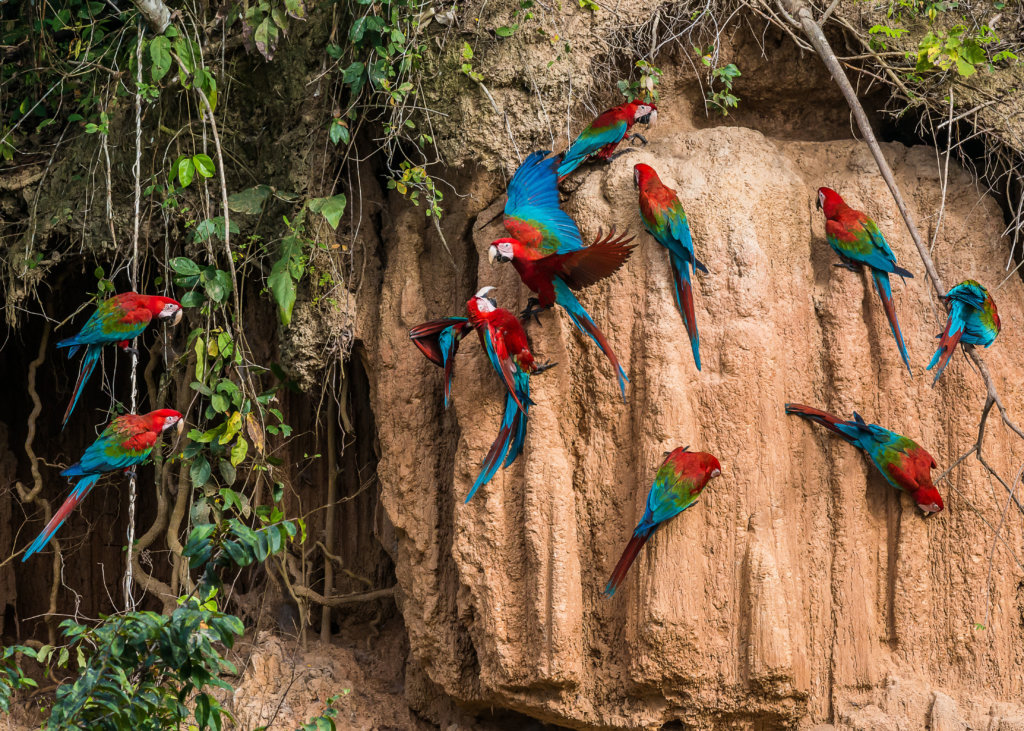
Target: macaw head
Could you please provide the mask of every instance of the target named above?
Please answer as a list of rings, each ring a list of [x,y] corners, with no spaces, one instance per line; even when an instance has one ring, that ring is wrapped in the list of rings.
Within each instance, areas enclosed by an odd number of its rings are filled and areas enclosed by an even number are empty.
[[[709,454],[705,456],[704,464],[706,475],[708,480],[721,475],[721,466],[718,459]]]
[[[645,124],[652,125],[656,122],[657,116],[657,108],[655,104],[649,102],[637,104],[634,114],[634,122],[639,122]]]
[[[835,191],[827,187],[822,187],[818,189],[817,208],[823,211],[825,216],[830,219],[834,216],[838,209],[844,202],[840,195]]]
[[[634,184],[637,189],[641,189],[650,181],[656,181],[660,180],[657,174],[651,166],[641,163],[634,165]]]
[[[171,324],[176,325],[180,322],[182,315],[182,306],[180,302],[171,298],[167,297],[152,295],[139,295],[139,300],[145,308],[150,310],[154,316],[160,319],[171,319]]]
[[[496,288],[492,286],[485,286],[478,291],[474,296],[474,301],[479,312],[485,313],[494,312],[497,308],[497,304],[495,299],[485,296],[490,292],[495,290]]]
[[[939,512],[943,510],[944,506],[942,498],[937,489],[930,485],[914,492],[913,497],[919,508],[927,515]]]
[[[178,411],[171,409],[158,409],[146,415],[153,431],[163,431],[175,425],[180,433],[184,426],[183,415]]]
[[[515,257],[515,247],[518,242],[514,239],[508,238],[504,238],[493,241],[488,250],[488,258],[492,265],[496,261],[503,263],[511,262]]]

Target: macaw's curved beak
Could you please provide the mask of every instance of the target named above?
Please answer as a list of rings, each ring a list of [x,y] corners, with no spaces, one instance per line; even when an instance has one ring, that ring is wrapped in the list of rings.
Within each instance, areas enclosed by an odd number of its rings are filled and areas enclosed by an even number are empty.
[[[179,419],[175,426],[177,432],[180,437],[184,430],[185,425],[183,417],[182,419]]]
[[[647,118],[646,123],[650,126],[654,126],[657,120],[658,113],[656,109],[651,111]]]
[[[817,211],[822,209],[822,205],[820,196],[816,198],[816,207]]]
[[[182,318],[183,314],[183,310],[179,308],[172,318],[171,323],[173,327],[179,324]]]
[[[491,245],[488,250],[488,258],[491,265],[493,265],[499,254],[497,247]]]

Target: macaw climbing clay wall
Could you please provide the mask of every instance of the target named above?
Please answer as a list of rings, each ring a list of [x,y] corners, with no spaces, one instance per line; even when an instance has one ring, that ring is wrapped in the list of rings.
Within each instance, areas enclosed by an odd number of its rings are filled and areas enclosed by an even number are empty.
[[[745,128],[694,129],[685,101],[667,101],[645,148],[585,171],[563,205],[591,241],[602,226],[637,232],[639,247],[621,271],[581,295],[632,379],[624,405],[605,357],[556,310],[528,328],[536,355],[559,366],[533,380],[531,422],[523,458],[462,504],[498,425],[504,397],[475,338],[463,344],[448,412],[442,410],[441,371],[416,354],[406,332],[420,321],[460,312],[477,285],[495,284],[498,304],[516,311],[528,296],[511,267],[491,267],[481,253],[500,234],[501,184],[485,174],[468,175],[459,209],[448,216],[452,257],[412,210],[383,223],[379,297],[365,304],[360,325],[370,363],[371,399],[380,434],[382,502],[396,530],[399,602],[411,643],[408,693],[415,706],[440,690],[470,707],[506,706],[551,722],[582,728],[655,728],[674,720],[702,728],[720,725],[766,728],[833,721],[852,728],[961,728],[935,724],[968,720],[974,728],[1016,728],[1024,712],[1007,705],[1024,691],[1024,617],[1018,564],[1023,522],[1000,486],[971,457],[940,486],[947,510],[924,520],[910,499],[895,492],[854,448],[782,411],[785,401],[800,401],[847,415],[853,412],[915,438],[937,458],[940,473],[974,442],[985,395],[981,380],[959,353],[934,389],[925,369],[945,320],[897,210],[866,148],[854,141],[788,141]],[[944,196],[933,147],[888,143],[883,148],[948,286],[968,277],[996,286],[1005,278],[1002,211],[954,163]],[[833,266],[814,192],[828,184],[878,221],[899,260],[916,278],[894,284],[896,305],[916,376],[908,377],[867,276]],[[666,253],[641,231],[631,174],[635,162],[653,164],[687,209],[698,257],[709,267],[694,286],[704,369],[697,373],[673,298]],[[613,600],[599,594],[644,506],[647,490],[664,451],[683,444],[718,455],[724,470],[693,507],[654,536]],[[1013,276],[996,292],[1005,331],[986,357],[1010,412],[1024,414],[1019,372],[1024,288]],[[1013,476],[1024,457],[1024,443],[991,419],[984,455],[1002,475]]]

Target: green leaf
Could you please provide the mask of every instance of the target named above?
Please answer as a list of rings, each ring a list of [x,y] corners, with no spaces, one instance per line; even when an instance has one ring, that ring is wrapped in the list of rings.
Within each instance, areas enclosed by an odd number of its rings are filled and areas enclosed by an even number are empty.
[[[257,49],[264,57],[268,61],[272,60],[278,41],[279,31],[278,27],[272,20],[270,16],[266,16],[257,28],[253,36],[254,41]]]
[[[268,286],[271,291],[278,306],[280,321],[285,327],[289,326],[297,293],[296,284],[289,271],[289,257],[281,257],[273,266],[268,279]]]
[[[216,393],[211,396],[211,404],[218,413],[226,413],[230,406],[230,404],[228,397],[221,393]]]
[[[243,190],[228,197],[228,208],[232,211],[239,213],[253,215],[259,214],[262,210],[265,202],[273,190],[268,186],[263,184]]]
[[[230,453],[230,461],[233,466],[236,466],[244,460],[248,451],[248,443],[243,436],[239,435]]]
[[[189,308],[200,307],[205,303],[206,299],[204,295],[198,291],[193,290],[185,293],[181,298],[181,303],[183,307]]]
[[[308,207],[313,211],[322,214],[326,219],[333,230],[336,230],[341,218],[345,211],[347,200],[344,194],[340,193],[329,198],[317,198],[311,199],[308,203]]]
[[[365,71],[365,63],[357,61],[350,64],[343,73],[342,79],[344,84],[348,85],[352,85],[361,79]]]
[[[519,26],[517,24],[512,26],[504,26],[496,28],[495,31],[496,35],[500,37],[509,37],[513,35]]]
[[[349,129],[345,123],[335,118],[332,123],[329,130],[329,137],[332,144],[336,145],[340,142],[348,144],[350,137]]]
[[[224,460],[220,460],[218,464],[219,471],[226,485],[233,485],[237,478],[237,472],[234,466]],[[221,492],[222,496],[226,492],[231,494],[231,499],[240,507],[235,491],[223,490]],[[225,509],[228,509],[228,499],[225,495]]]
[[[215,167],[211,158],[205,154],[197,154],[192,157],[192,161],[196,171],[204,178],[212,178],[215,172]]]
[[[199,488],[203,486],[208,482],[211,475],[211,466],[205,457],[201,455],[195,458],[190,468],[190,477],[194,487]]]
[[[199,266],[191,259],[184,257],[177,257],[170,260],[169,265],[176,273],[187,276],[197,275],[201,272]]]
[[[149,51],[152,62],[151,75],[153,81],[157,82],[167,74],[170,68],[172,60],[170,53],[171,42],[166,36],[156,36],[150,43]]]
[[[224,433],[218,441],[222,445],[227,444],[240,431],[242,424],[241,412],[235,411],[228,420],[225,425]]]
[[[194,163],[192,158],[184,157],[179,159],[177,166],[177,177],[180,185],[184,188],[189,186],[193,179],[195,171]]]

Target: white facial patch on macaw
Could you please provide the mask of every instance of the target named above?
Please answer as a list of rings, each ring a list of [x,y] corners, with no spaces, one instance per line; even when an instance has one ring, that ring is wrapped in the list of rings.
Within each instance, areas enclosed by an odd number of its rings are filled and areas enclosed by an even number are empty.
[[[824,192],[820,191],[819,190],[818,197],[819,203],[818,207],[823,208],[825,201],[825,196]]]
[[[634,120],[643,122],[649,125],[655,122],[657,115],[657,111],[651,106],[647,104],[639,104],[634,115]],[[646,117],[650,117],[649,118],[645,120]]]
[[[710,477],[711,478],[717,477],[721,474],[721,470],[720,470],[716,468],[711,472]]]
[[[512,261],[514,257],[513,248],[511,242],[504,241],[490,245],[488,252],[489,260],[492,264],[496,260],[502,263]]]
[[[165,430],[173,426],[180,421],[180,417],[176,416],[168,416],[164,418],[164,424],[161,430]]]
[[[177,325],[180,321],[182,317],[182,308],[177,304],[168,302],[164,304],[157,318],[163,319],[172,318],[172,324]]]
[[[933,502],[932,504],[920,506],[922,510],[926,513],[936,513],[940,511],[940,509],[937,504]]]
[[[634,171],[634,184],[636,188],[639,188],[640,184],[640,171],[636,168]]]
[[[496,301],[485,296],[496,288],[492,286],[486,286],[478,291],[475,296],[477,303],[477,307],[480,312],[487,313],[494,312],[497,308]]]

